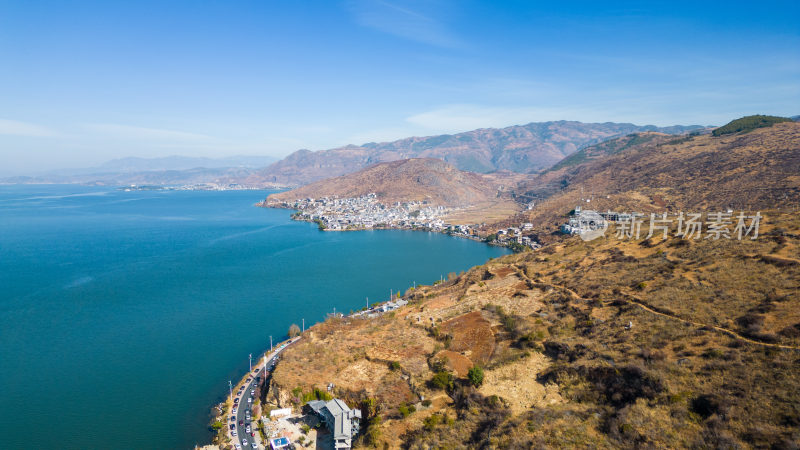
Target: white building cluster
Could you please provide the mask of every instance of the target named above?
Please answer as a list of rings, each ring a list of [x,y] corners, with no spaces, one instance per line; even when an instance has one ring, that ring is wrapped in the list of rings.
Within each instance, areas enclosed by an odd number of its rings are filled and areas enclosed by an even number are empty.
[[[529,247],[533,249],[539,249],[541,246],[536,240],[529,236],[526,236],[525,233],[530,233],[533,229],[533,224],[529,223],[524,223],[517,227],[510,227],[497,230],[496,235],[497,242],[507,245],[513,243],[515,243]]]
[[[486,240],[479,232],[486,224],[464,225],[455,225],[445,222],[443,218],[459,209],[432,205],[425,201],[396,202],[390,206],[378,201],[377,194],[371,193],[363,196],[343,198],[335,197],[308,198],[289,201],[265,200],[260,206],[291,209],[298,211],[292,216],[295,220],[316,222],[323,231],[342,231],[372,229],[408,229],[438,232],[479,241]],[[493,243],[513,247],[514,243],[537,249],[539,245],[530,235],[533,228],[532,224],[526,223],[519,226],[499,230]]]
[[[267,202],[267,206],[288,208],[298,210],[295,219],[313,221],[319,223],[322,229],[334,231],[386,228],[427,229],[433,231],[444,231],[448,225],[441,219],[446,215],[452,212],[453,208],[430,205],[426,202],[413,201],[409,202],[397,202],[392,205],[386,205],[378,201],[375,192],[361,197],[351,198],[325,197],[317,199],[311,198],[301,199],[290,202]]]

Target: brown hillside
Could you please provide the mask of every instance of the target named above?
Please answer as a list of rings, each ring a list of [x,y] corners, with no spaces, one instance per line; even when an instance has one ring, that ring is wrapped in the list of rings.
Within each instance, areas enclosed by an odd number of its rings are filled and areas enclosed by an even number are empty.
[[[427,201],[432,204],[451,207],[474,205],[497,197],[498,185],[494,179],[481,174],[462,172],[441,160],[429,159],[410,159],[377,164],[351,174],[320,181],[289,191],[270,195],[269,200],[288,201],[305,198],[337,197],[357,197],[375,192],[380,201],[388,204],[396,202],[415,201]]]
[[[652,140],[627,148],[620,152],[541,175],[521,185],[519,190],[538,200],[536,207],[527,219],[544,228],[552,230],[568,211],[582,203],[586,209],[651,212],[672,211],[720,211],[729,208],[737,210],[797,207],[800,197],[800,123],[780,123],[748,133],[716,137],[709,135]],[[589,198],[590,203],[580,201]]]
[[[303,393],[335,383],[335,394],[355,406],[370,397],[380,418],[360,442],[399,448],[795,448],[800,441],[800,297],[800,265],[786,261],[800,261],[800,222],[796,216],[766,210],[767,223],[759,240],[687,242],[676,237],[653,245],[639,241],[596,240],[586,243],[575,237],[539,251],[506,256],[475,268],[449,282],[408,292],[409,306],[375,319],[331,319],[310,329],[296,346],[287,350],[273,377],[269,398],[281,406],[293,406],[302,401],[290,392],[298,387]],[[470,386],[463,373],[474,363],[483,367],[484,383],[478,390]],[[438,371],[453,373],[453,384],[443,389],[431,382]],[[405,417],[399,407],[414,404],[416,411]]]
[[[760,210],[763,216],[758,239],[687,240],[670,233],[668,239],[618,239],[611,233],[589,242],[570,236],[536,251],[501,257],[435,286],[420,286],[405,293],[410,305],[374,319],[356,318],[332,319],[311,328],[296,347],[288,349],[271,382],[270,399],[280,406],[300,405],[302,397],[290,393],[336,384],[335,394],[354,406],[366,404],[367,427],[359,444],[404,448],[797,448],[800,444],[800,241],[800,177],[800,124],[783,123],[744,134],[686,137],[678,140],[655,138],[567,168],[561,174],[560,186],[535,208],[530,217],[551,227],[581,200],[581,186],[593,209],[718,211],[724,208]],[[473,365],[483,368],[483,384],[475,388],[465,376]],[[541,187],[541,177],[528,191]]]

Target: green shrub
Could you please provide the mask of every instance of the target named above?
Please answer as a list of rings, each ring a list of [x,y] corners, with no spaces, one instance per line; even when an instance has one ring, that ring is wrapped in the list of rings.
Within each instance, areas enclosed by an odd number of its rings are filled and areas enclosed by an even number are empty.
[[[433,430],[441,421],[441,416],[438,414],[432,414],[432,415],[424,419],[423,422],[425,429],[429,431]]]
[[[453,375],[449,372],[445,370],[440,370],[433,377],[430,382],[431,387],[444,390],[451,389],[453,385],[454,380]]]
[[[476,387],[480,387],[482,385],[484,378],[484,372],[482,368],[478,366],[473,366],[468,372],[468,378],[471,384]]]
[[[375,416],[370,420],[365,433],[365,440],[368,445],[377,446],[379,442],[381,437],[381,433],[380,426],[382,421],[380,416]]]
[[[412,405],[401,404],[398,410],[403,418],[405,418],[416,411],[416,408]]]

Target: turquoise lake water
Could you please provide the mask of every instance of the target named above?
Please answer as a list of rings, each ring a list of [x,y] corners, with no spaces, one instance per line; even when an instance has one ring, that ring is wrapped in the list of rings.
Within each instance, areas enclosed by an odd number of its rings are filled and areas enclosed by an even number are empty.
[[[0,186],[0,448],[121,449],[178,449],[209,442],[211,435],[207,428],[209,408],[226,395],[228,380],[238,380],[248,368],[248,353],[259,354],[268,346],[270,335],[283,339],[291,323],[322,321],[327,312],[355,310],[370,302],[388,299],[390,289],[405,291],[413,282],[429,284],[450,272],[458,272],[508,252],[504,249],[438,234],[406,231],[322,232],[313,224],[289,220],[290,211],[253,207],[268,191],[145,191],[125,192],[109,188],[70,186]]]

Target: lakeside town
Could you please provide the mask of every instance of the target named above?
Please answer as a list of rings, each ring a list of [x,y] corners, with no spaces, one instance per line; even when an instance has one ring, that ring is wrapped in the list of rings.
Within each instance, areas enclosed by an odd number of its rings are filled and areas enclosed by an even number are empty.
[[[532,235],[533,225],[525,222],[518,227],[502,228],[488,235],[483,230],[487,224],[457,225],[446,222],[447,216],[461,209],[430,204],[426,201],[397,202],[387,205],[379,201],[376,192],[358,197],[330,197],[298,199],[294,201],[278,201],[268,199],[258,205],[264,207],[295,209],[292,219],[317,223],[322,231],[350,231],[374,229],[401,229],[437,232],[510,247],[517,252],[526,248],[538,249],[540,245]]]

